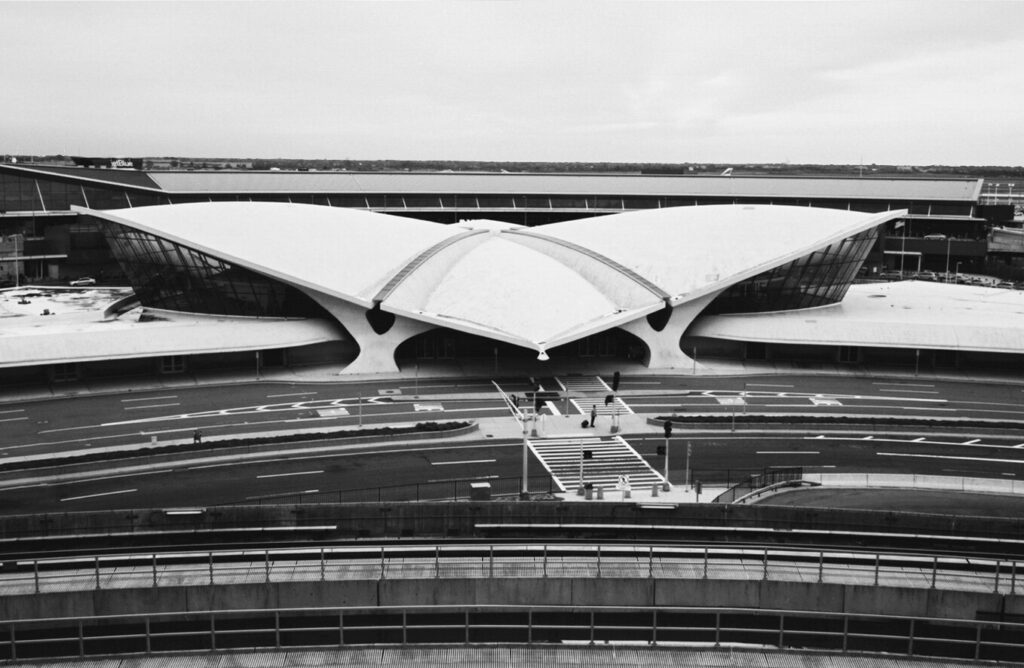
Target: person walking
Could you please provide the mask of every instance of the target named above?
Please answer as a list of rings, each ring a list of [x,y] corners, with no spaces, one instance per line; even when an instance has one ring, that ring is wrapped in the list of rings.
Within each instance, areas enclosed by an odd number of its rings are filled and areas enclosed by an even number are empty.
[[[591,421],[591,426],[592,428],[596,427],[596,420],[597,414],[596,405],[592,404],[592,408],[590,413]]]

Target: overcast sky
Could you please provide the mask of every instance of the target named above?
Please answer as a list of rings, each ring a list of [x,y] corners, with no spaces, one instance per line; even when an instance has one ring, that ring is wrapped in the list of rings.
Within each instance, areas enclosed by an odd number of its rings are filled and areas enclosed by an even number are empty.
[[[0,0],[0,152],[71,155],[669,162],[766,162],[1024,165],[1024,2],[879,1],[875,2],[517,2],[16,2]]]

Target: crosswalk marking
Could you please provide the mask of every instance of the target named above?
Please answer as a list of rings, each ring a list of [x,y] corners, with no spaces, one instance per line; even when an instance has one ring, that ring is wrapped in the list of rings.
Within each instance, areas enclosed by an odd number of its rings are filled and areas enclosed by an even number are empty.
[[[571,486],[579,485],[581,450],[593,452],[593,459],[583,459],[583,482],[606,488],[613,488],[621,476],[628,476],[632,485],[641,486],[664,483],[664,478],[658,473],[621,437],[580,436],[536,439],[528,439],[529,448],[550,474],[561,491],[565,492]]]
[[[596,407],[597,414],[607,416],[629,414],[635,413],[620,397],[615,397],[612,403],[606,406],[604,402],[606,396],[613,393],[611,388],[600,376],[569,376],[567,377],[555,377],[563,392],[566,392],[570,397],[570,402],[580,414],[589,415],[592,408]]]
[[[628,414],[632,414],[635,412],[619,398],[617,396],[611,404],[605,405],[604,400],[589,402],[582,400],[570,399],[570,403],[574,406],[579,413],[589,416],[592,409],[596,409],[597,416],[607,416]]]

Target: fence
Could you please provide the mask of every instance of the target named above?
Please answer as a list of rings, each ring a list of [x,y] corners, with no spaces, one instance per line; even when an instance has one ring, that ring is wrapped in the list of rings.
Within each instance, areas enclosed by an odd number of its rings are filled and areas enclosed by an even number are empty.
[[[422,644],[503,644],[640,643],[687,643],[698,646],[745,645],[853,652],[881,652],[921,657],[1005,661],[1024,660],[1024,624],[895,616],[737,608],[663,607],[459,606],[447,605],[363,608],[300,608],[122,615],[114,616],[42,619],[0,623],[0,659],[15,660],[119,654],[148,654],[166,652]]]
[[[904,554],[767,548],[640,546],[616,544],[499,544],[384,546],[196,552],[21,560],[0,572],[0,590],[5,596],[107,589],[138,589],[174,586],[230,585],[279,582],[397,580],[401,579],[586,578],[728,580],[751,580],[948,590],[1013,595],[1023,588],[1021,563],[1009,560]]]

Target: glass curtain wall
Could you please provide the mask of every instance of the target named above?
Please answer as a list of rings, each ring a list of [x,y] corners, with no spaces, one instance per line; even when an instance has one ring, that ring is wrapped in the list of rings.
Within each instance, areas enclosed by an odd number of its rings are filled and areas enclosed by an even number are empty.
[[[780,311],[807,308],[836,303],[842,300],[878,237],[877,227],[827,246],[820,250],[736,284],[719,295],[705,310],[704,314],[723,314]]]
[[[175,311],[222,315],[261,317],[288,317],[331,318],[324,310],[299,290],[251,271],[154,235],[103,220],[103,229],[111,250],[129,279],[136,294],[144,306]]]

